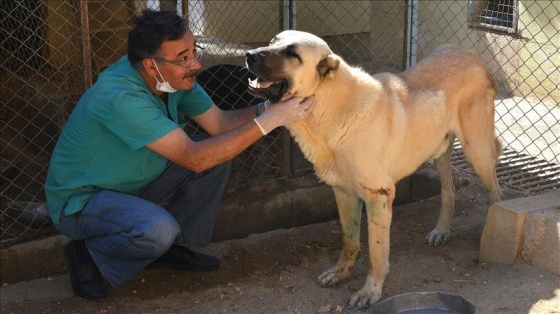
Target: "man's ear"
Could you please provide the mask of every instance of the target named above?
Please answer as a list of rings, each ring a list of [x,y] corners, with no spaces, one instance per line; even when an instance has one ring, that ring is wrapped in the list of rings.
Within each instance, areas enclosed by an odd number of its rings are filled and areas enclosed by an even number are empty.
[[[339,65],[339,57],[334,54],[330,54],[320,61],[317,66],[317,70],[322,78],[329,77],[327,78],[333,79],[335,75],[335,71],[336,71]]]
[[[157,75],[157,71],[155,67],[155,60],[151,58],[145,58],[142,60],[142,64],[144,68],[144,69],[148,74],[149,76],[154,77]]]

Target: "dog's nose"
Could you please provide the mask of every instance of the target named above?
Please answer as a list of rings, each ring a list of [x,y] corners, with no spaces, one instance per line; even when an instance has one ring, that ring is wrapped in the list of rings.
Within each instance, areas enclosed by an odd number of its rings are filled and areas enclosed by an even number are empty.
[[[256,50],[248,50],[246,54],[246,59],[247,63],[252,63],[256,61],[260,58],[260,53]]]

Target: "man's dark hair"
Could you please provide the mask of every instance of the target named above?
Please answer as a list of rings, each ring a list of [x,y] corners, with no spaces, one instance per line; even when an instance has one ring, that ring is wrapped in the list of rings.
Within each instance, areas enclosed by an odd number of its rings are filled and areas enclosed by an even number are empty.
[[[185,20],[174,12],[170,11],[157,11],[149,9],[145,9],[141,13],[135,20],[128,36],[128,58],[132,65],[139,70],[143,70],[142,59],[155,56],[160,52],[163,41],[168,40],[176,40],[182,37],[188,30]]]

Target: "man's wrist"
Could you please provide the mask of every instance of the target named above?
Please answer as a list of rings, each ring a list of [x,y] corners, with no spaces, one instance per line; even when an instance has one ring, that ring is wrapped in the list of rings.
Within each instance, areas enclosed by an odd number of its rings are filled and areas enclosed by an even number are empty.
[[[255,118],[252,120],[256,123],[260,130],[263,135],[267,135],[267,133],[268,133],[258,121],[257,118]]]
[[[264,110],[266,111],[270,105],[270,103],[268,99],[256,105],[255,113],[256,117],[259,117],[263,112],[262,108],[264,105]]]

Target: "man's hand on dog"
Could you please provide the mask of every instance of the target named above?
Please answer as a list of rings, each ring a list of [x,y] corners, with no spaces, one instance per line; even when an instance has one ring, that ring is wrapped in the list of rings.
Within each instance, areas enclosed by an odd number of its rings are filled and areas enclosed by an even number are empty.
[[[311,97],[304,98],[300,97],[292,97],[292,98],[270,105],[261,116],[257,117],[256,119],[263,129],[268,133],[277,127],[286,125],[299,120],[307,118],[311,114],[312,108],[313,98]]]

